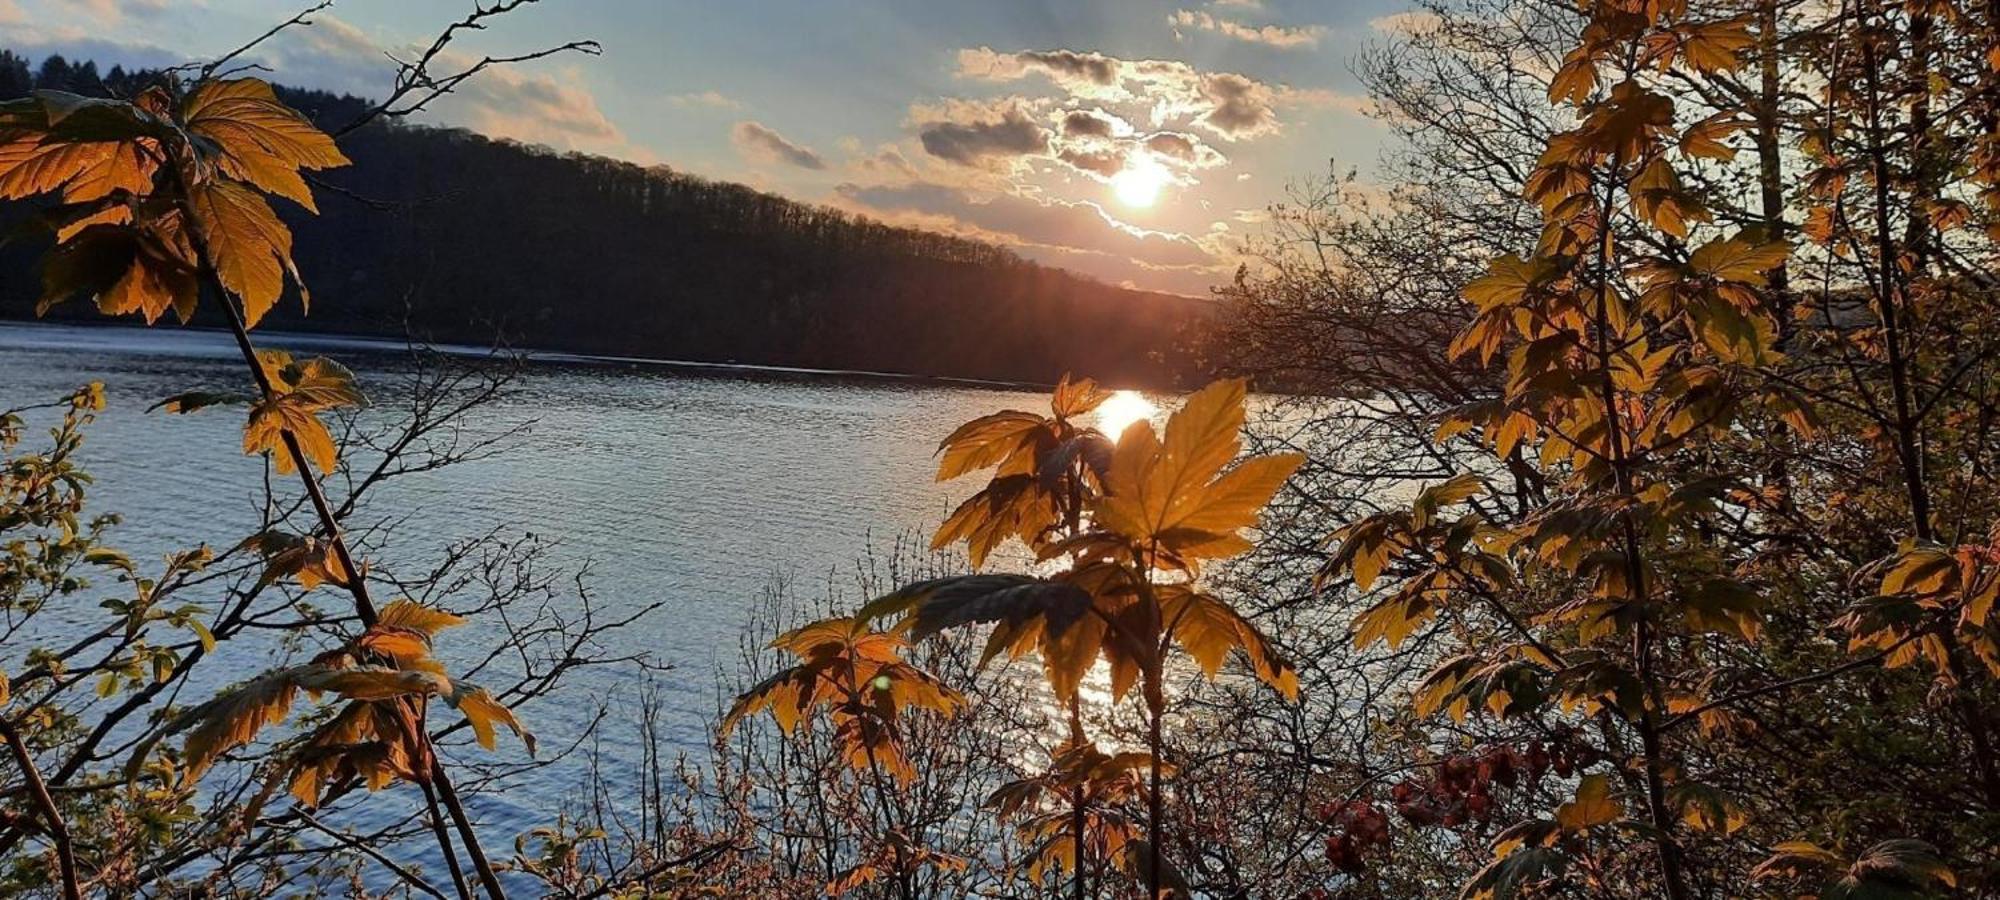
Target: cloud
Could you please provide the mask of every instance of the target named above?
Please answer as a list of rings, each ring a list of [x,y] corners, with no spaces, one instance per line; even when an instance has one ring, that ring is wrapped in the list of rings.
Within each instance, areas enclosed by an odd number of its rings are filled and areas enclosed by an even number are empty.
[[[985,47],[960,50],[958,74],[965,78],[1001,82],[1020,80],[1034,74],[1047,78],[1072,97],[1116,106],[1127,105],[1144,109],[1154,127],[1185,120],[1231,142],[1277,131],[1280,123],[1274,107],[1296,94],[1290,87],[1273,86],[1239,74],[1201,71],[1182,61],[1156,59],[1124,60],[1093,52],[1062,50],[1004,53]]]
[[[990,235],[997,235],[1011,243],[1118,255],[1152,268],[1208,268],[1216,263],[1208,249],[1186,235],[1140,229],[1115,220],[1095,204],[1004,194],[983,197],[954,187],[927,182],[896,186],[866,186],[843,184],[836,189],[837,195],[853,204],[887,212],[909,212],[946,217]]]
[[[1191,133],[1163,131],[1146,134],[1133,133],[1128,126],[1121,130],[1110,131],[1119,137],[1105,137],[1090,133],[1074,136],[1066,132],[1055,158],[1088,176],[1103,182],[1131,165],[1136,155],[1164,165],[1174,173],[1174,182],[1184,185],[1193,185],[1192,171],[1226,165],[1228,158]],[[1102,127],[1102,120],[1092,117],[1081,120],[1085,129]],[[1070,124],[1072,114],[1065,116],[1065,127]]]
[[[891,144],[883,144],[872,154],[852,161],[848,166],[849,170],[857,174],[875,178],[902,181],[914,181],[921,177],[917,169],[897,146]]]
[[[1097,148],[1066,147],[1058,153],[1057,159],[1086,174],[1105,181],[1125,168],[1128,152],[1123,148],[1113,146]]]
[[[1326,30],[1320,26],[1293,28],[1274,25],[1251,26],[1216,16],[1204,11],[1182,9],[1169,16],[1168,23],[1178,28],[1193,28],[1216,33],[1236,40],[1284,49],[1315,47]]]
[[[1049,110],[1047,102],[1010,97],[984,103],[951,99],[938,106],[913,106],[908,122],[928,156],[962,167],[998,174],[1021,174],[1028,160],[1049,159],[1100,182],[1129,167],[1134,154],[1148,154],[1182,173],[1176,180],[1184,185],[1194,183],[1186,171],[1223,165],[1228,159],[1191,133],[1172,131],[1141,132],[1121,116],[1096,106]]]
[[[1009,98],[992,104],[981,104],[954,100],[935,107],[917,106],[912,108],[910,120],[925,151],[932,156],[963,166],[991,167],[994,163],[1009,164],[1016,158],[1049,155],[1051,132],[1040,123],[1031,104],[1018,98]]]
[[[1278,120],[1272,106],[1272,93],[1268,86],[1241,75],[1223,73],[1204,77],[1201,84],[1202,94],[1209,104],[1208,110],[1195,120],[1226,140],[1236,140],[1274,131],[1278,128]]]
[[[1042,263],[1064,267],[1114,284],[1193,295],[1204,295],[1210,286],[1227,278],[1233,263],[1213,255],[1209,241],[1183,235],[1146,231],[1116,221],[1095,205],[1008,194],[984,198],[944,185],[921,183],[897,187],[842,185],[836,189],[836,204],[894,223],[934,229],[1004,245]]]
[[[71,0],[74,7],[80,8],[88,14],[106,24],[116,24],[122,22],[128,15],[139,18],[150,18],[166,11],[169,5],[168,0]],[[4,9],[0,9],[0,14],[4,14]]]
[[[1196,136],[1188,133],[1164,131],[1148,135],[1139,141],[1140,145],[1156,156],[1187,168],[1211,168],[1225,164],[1227,160],[1225,156],[1203,142]]]
[[[668,96],[667,101],[676,107],[687,108],[740,109],[744,104],[715,90],[709,90]]]
[[[1419,35],[1435,30],[1443,22],[1437,14],[1421,10],[1411,10],[1381,16],[1370,20],[1369,24],[1372,29],[1387,34],[1405,36]]]
[[[988,81],[1012,81],[1033,73],[1045,75],[1074,94],[1087,96],[1096,90],[1118,95],[1126,62],[1094,52],[1080,52],[1063,49],[1047,51],[1024,51],[1013,53],[1001,53],[987,47],[960,50],[958,75]]]
[[[483,134],[566,149],[608,153],[644,162],[652,157],[648,150],[632,145],[604,113],[577,70],[498,66],[482,71],[427,107],[426,118],[465,126]],[[309,27],[288,29],[260,50],[261,62],[273,69],[275,81],[380,99],[393,87],[395,67],[382,45],[364,31],[336,17],[320,13]],[[438,73],[459,71],[473,66],[478,58],[449,51],[438,58],[433,67]]]
[[[619,144],[628,155],[633,148],[626,144],[622,133],[599,108],[592,94],[572,71],[560,78],[512,68],[489,69],[466,82],[438,104],[439,115],[460,117],[476,130],[489,134],[551,144],[570,149],[606,149]],[[470,60],[453,61],[454,65],[469,64]]]
[[[25,14],[18,5],[16,0],[0,0],[0,25],[17,25],[25,22]]]
[[[742,154],[754,160],[778,162],[812,170],[823,170],[826,163],[819,154],[811,149],[788,140],[771,128],[754,121],[740,121],[731,131],[732,141]]]
[[[380,99],[392,88],[396,64],[388,58],[383,47],[359,28],[334,16],[317,15],[311,26],[287,29],[258,49],[259,62],[273,70],[272,79],[285,83]]]
[[[1061,119],[1061,133],[1064,138],[1089,138],[1112,139],[1132,134],[1133,128],[1121,118],[1100,109],[1078,109],[1066,112]]]

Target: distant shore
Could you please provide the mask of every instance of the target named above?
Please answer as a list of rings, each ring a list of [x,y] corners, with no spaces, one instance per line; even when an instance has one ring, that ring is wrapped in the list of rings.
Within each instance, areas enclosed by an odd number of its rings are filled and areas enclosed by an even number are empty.
[[[1019,382],[917,373],[817,368],[722,361],[683,360],[593,353],[504,345],[484,346],[360,333],[333,333],[259,329],[258,338],[290,348],[344,349],[381,353],[395,352],[413,345],[456,357],[477,358],[511,354],[535,363],[658,368],[673,370],[821,380],[860,380],[949,385],[996,390],[1047,390],[1053,383]],[[161,352],[185,353],[194,338],[212,338],[218,353],[233,354],[237,351],[226,330],[216,327],[167,325],[152,327],[100,319],[52,320],[24,319],[0,316],[0,353],[17,345],[6,332],[16,329],[50,337],[34,341],[33,347],[72,346],[82,349],[114,345],[107,341],[66,340],[57,336],[67,333],[81,339],[86,334],[141,336],[159,341]],[[119,341],[114,344],[121,350],[146,352],[145,341]],[[173,340],[184,335],[189,341]]]

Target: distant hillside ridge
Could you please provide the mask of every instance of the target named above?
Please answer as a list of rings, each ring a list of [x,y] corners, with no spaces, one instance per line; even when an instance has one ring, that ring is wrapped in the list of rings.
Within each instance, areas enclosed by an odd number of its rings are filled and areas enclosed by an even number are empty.
[[[313,292],[310,317],[290,298],[265,321],[275,329],[398,336],[477,344],[503,339],[525,346],[585,353],[825,369],[860,370],[1040,383],[1073,371],[1125,386],[1168,387],[1199,375],[1188,339],[1212,308],[1208,300],[1126,289],[1028,261],[1003,247],[927,230],[892,226],[841,211],[671,170],[488,138],[460,129],[380,123],[346,136],[341,143],[354,165],[322,174],[317,216],[274,202],[296,231],[295,258]],[[24,57],[0,50],[0,100],[41,88],[129,96],[154,78],[51,57],[32,68]],[[18,239],[0,250],[0,316],[32,317],[37,278],[28,276],[43,242]],[[352,121],[368,104],[356,97],[280,87],[285,100],[328,128]],[[0,207],[0,227],[9,227],[28,212],[24,203]],[[73,303],[53,316],[84,318],[88,307]]]

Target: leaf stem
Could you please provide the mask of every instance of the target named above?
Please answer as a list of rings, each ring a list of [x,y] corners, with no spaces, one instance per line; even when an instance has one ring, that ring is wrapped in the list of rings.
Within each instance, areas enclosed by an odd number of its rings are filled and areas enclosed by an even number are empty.
[[[374,625],[379,617],[364,577],[349,548],[338,520],[300,444],[288,429],[280,433],[291,463],[337,558],[348,576],[343,585],[351,596],[359,619],[364,628]],[[200,273],[207,287],[217,296],[228,317],[233,338],[265,401],[277,396],[269,376],[259,360],[240,309],[219,276],[192,205],[181,200],[181,212],[191,224],[187,231]],[[418,719],[410,723],[410,738],[428,759],[427,775],[452,817],[482,883],[491,900],[505,900],[505,895],[449,780]],[[177,181],[182,181],[177,169],[167,167]],[[448,844],[442,848],[448,857],[454,852]],[[184,180],[179,184],[185,197]]]

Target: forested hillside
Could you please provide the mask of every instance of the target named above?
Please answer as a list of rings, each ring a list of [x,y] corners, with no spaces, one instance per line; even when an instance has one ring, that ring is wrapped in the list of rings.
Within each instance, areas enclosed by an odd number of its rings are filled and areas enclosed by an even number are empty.
[[[280,210],[297,234],[297,263],[314,287],[310,319],[286,303],[269,328],[403,335],[407,327],[430,339],[476,343],[504,339],[546,349],[663,358],[1050,382],[1066,371],[1090,371],[1114,382],[1163,386],[1193,369],[1180,340],[1207,301],[1121,289],[1024,260],[1006,249],[938,233],[893,227],[849,214],[671,170],[489,139],[463,130],[375,123],[342,139],[354,165],[320,174],[320,216]],[[45,87],[90,95],[128,95],[150,77],[52,57],[37,63],[10,53],[0,56],[0,100]],[[352,121],[369,105],[357,98],[281,88],[284,99],[330,129]],[[10,279],[0,290],[0,315],[32,316],[33,282]],[[35,241],[0,248],[0,266],[29,272]],[[83,308],[53,313],[81,317]]]

